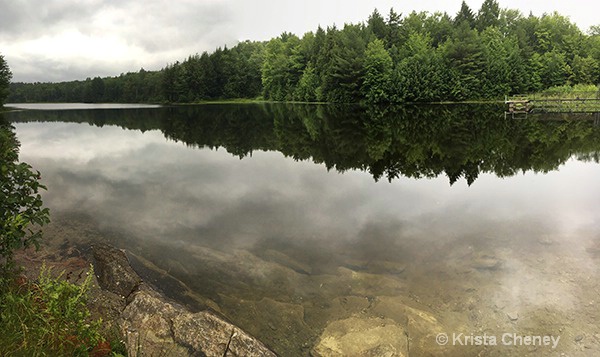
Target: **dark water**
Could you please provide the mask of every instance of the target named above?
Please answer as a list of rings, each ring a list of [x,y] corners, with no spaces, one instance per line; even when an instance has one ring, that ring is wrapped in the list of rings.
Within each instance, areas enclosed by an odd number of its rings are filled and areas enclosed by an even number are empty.
[[[348,351],[324,334],[335,330],[337,321],[369,323],[375,319],[408,332],[414,355],[433,353],[468,355],[482,346],[439,346],[434,339],[438,332],[482,333],[501,335],[504,331],[563,336],[556,350],[540,347],[545,352],[597,350],[598,260],[600,252],[600,127],[595,116],[531,117],[526,120],[505,119],[502,106],[442,106],[368,110],[352,107],[264,104],[86,110],[19,111],[5,115],[15,126],[22,145],[20,158],[40,170],[48,190],[44,198],[56,220],[65,225],[77,223],[83,238],[92,229],[101,238],[128,250],[144,273],[168,295],[197,308],[212,307],[285,355],[304,355],[316,351]],[[394,345],[384,332],[366,326],[363,336],[375,335],[382,345]],[[496,346],[496,353],[522,355],[539,351]]]

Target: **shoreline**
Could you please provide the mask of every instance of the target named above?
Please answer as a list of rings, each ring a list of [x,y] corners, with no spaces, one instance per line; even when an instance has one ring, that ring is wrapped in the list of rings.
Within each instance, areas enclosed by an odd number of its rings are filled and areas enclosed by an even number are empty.
[[[92,315],[92,320],[102,319],[101,333],[109,341],[117,339],[124,344],[129,357],[149,355],[174,356],[189,355],[223,356],[228,354],[250,356],[277,356],[266,345],[209,308],[194,313],[180,304],[171,300],[158,290],[144,281],[131,266],[125,252],[105,243],[78,244],[64,242],[58,246],[44,244],[38,252],[33,248],[18,251],[15,257],[16,264],[22,268],[22,272],[31,282],[36,280],[42,266],[46,266],[55,277],[62,274],[61,278],[79,285],[84,279],[90,265],[94,267],[95,274],[92,286],[88,294],[88,307]]]

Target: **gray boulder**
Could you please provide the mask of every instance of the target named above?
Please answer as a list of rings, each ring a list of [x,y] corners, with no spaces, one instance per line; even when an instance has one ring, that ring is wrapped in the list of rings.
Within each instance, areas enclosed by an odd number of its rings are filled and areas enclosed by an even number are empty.
[[[239,356],[277,356],[262,343],[244,331],[209,310],[193,313],[184,307],[170,301],[143,282],[131,267],[125,253],[113,247],[103,244],[94,245],[95,270],[99,284],[102,288],[126,298],[127,303],[119,318],[119,324],[126,341],[129,356]]]

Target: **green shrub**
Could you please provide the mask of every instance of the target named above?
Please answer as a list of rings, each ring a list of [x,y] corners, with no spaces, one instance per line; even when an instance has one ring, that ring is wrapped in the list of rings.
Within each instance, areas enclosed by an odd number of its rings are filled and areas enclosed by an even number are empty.
[[[536,99],[549,98],[553,98],[569,99],[579,98],[581,99],[598,98],[599,89],[596,85],[577,84],[573,86],[567,85],[557,86],[549,88],[535,95]]]
[[[14,250],[33,245],[37,247],[41,238],[41,230],[36,230],[35,225],[41,226],[49,222],[49,212],[47,208],[42,208],[42,199],[39,191],[46,189],[40,182],[40,173],[34,170],[28,164],[18,162],[18,150],[19,144],[11,125],[3,121],[0,115],[0,268],[11,268]]]
[[[62,279],[62,274],[55,278],[51,276],[49,269],[42,267],[38,280],[30,283],[21,277],[9,279],[5,276],[1,279],[0,320],[0,356],[87,356],[102,340],[99,331],[101,320],[90,321],[90,313],[86,305],[89,289],[91,285],[93,276],[93,270],[91,266],[85,280],[81,285],[74,284]]]

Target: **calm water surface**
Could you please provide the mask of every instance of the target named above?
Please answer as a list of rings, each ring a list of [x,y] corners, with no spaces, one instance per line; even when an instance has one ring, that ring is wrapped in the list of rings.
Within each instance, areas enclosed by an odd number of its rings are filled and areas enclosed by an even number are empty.
[[[105,103],[93,103],[95,104],[87,103],[9,103],[4,106],[18,109],[41,110],[72,110],[95,109],[122,109],[145,108],[156,108],[160,107],[159,105],[145,104],[139,104],[135,103],[129,104]]]
[[[168,295],[195,308],[212,307],[284,355],[326,354],[342,347],[344,339],[359,340],[374,355],[395,351],[418,355],[519,355],[600,353],[598,264],[600,255],[600,169],[600,126],[591,118],[505,120],[502,107],[446,107],[367,110],[351,107],[263,105],[182,107],[178,108],[20,111],[5,116],[14,123],[21,146],[21,159],[41,171],[48,189],[44,198],[56,222],[83,241],[105,240],[129,251],[138,269]],[[562,336],[555,350],[548,346],[439,346],[434,338],[440,333],[501,335],[507,333]]]

